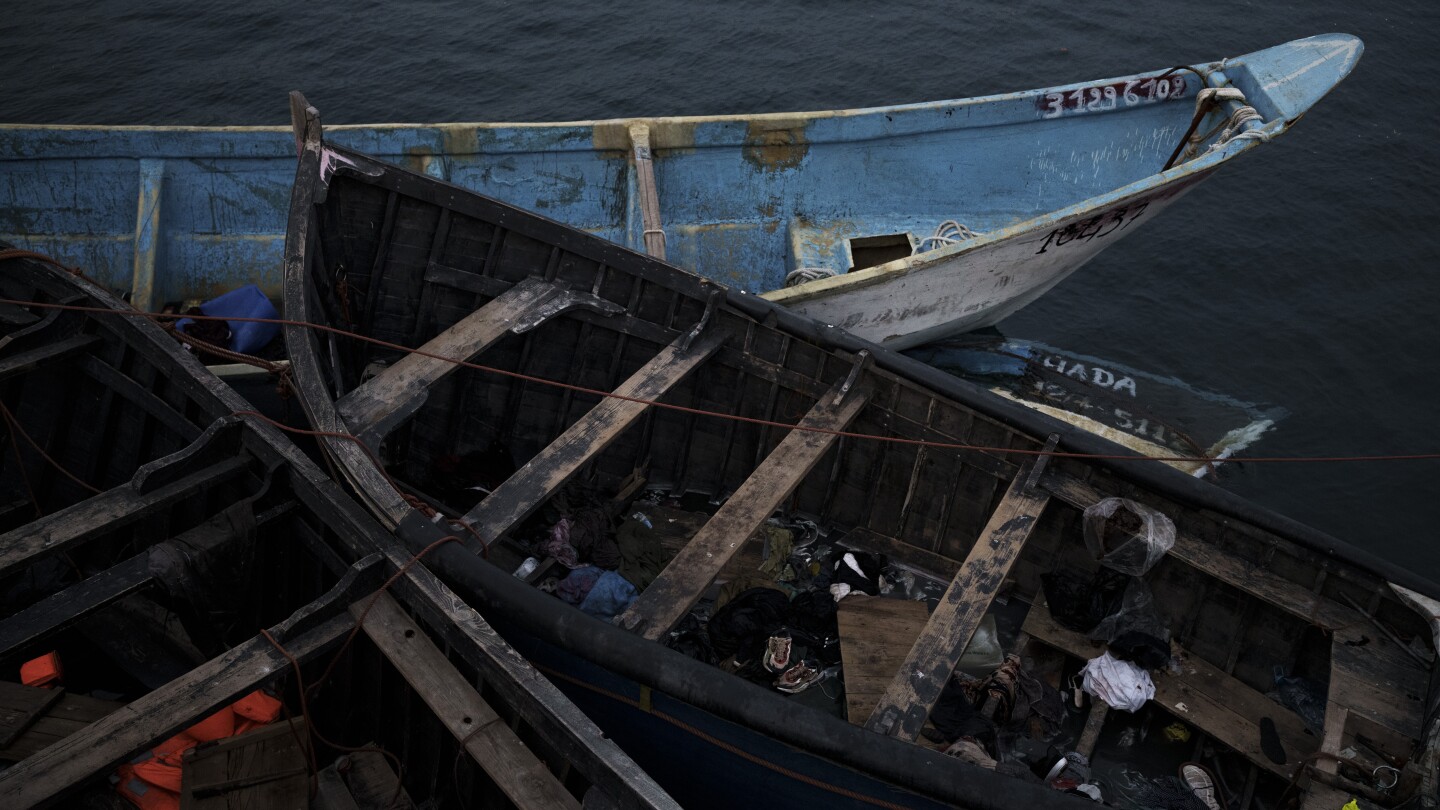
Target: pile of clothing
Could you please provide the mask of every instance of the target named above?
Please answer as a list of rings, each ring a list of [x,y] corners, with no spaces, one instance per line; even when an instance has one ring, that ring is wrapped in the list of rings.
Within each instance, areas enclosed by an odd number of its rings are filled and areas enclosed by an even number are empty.
[[[622,613],[659,574],[670,559],[641,504],[622,513],[615,504],[603,501],[578,488],[568,488],[553,500],[550,508],[556,512],[543,537],[535,544],[535,555],[552,558],[570,570],[568,575],[541,586],[589,614],[607,621]]]

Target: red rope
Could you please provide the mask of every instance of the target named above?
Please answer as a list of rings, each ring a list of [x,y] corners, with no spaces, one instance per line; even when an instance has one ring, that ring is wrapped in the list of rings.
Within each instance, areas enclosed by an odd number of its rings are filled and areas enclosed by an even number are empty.
[[[1440,452],[1405,454],[1372,454],[1341,456],[1286,456],[1230,458],[1199,456],[1141,456],[1126,454],[1102,454],[1015,448],[922,440],[813,427],[706,410],[647,399],[536,377],[513,371],[487,366],[402,345],[331,326],[278,318],[232,317],[154,313],[0,298],[0,303],[24,306],[130,317],[145,317],[153,320],[181,318],[279,324],[307,328],[365,342],[391,350],[413,354],[483,372],[599,397],[619,400],[689,414],[723,419],[766,427],[802,431],[851,439],[886,442],[911,446],[1025,456],[1125,461],[1204,462],[1244,461],[1248,463],[1324,463],[1425,460],[1440,459]],[[354,438],[341,434],[332,434],[342,438]]]
[[[48,454],[24,429],[7,406],[0,400],[0,413],[12,434],[12,440],[16,432],[43,459],[59,472],[79,486],[95,495],[102,494],[101,490],[89,484],[67,470],[57,461]],[[18,442],[14,445],[18,464],[19,458]],[[28,476],[26,478],[26,486],[29,491]],[[34,500],[33,490],[30,497]],[[37,501],[36,506],[38,513],[39,509]]]

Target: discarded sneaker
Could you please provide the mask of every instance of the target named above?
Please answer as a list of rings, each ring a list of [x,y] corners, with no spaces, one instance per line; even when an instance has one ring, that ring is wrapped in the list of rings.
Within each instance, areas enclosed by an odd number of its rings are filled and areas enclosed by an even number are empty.
[[[804,661],[800,661],[790,668],[774,681],[774,686],[777,690],[790,694],[801,692],[819,680],[820,672],[817,668],[808,664]]]
[[[767,649],[763,659],[764,666],[770,673],[783,673],[791,666],[791,659],[792,639],[790,634],[771,636],[767,643]]]
[[[1221,810],[1222,805],[1217,797],[1216,781],[1207,768],[1197,763],[1189,762],[1182,764],[1179,769],[1179,775],[1182,781],[1204,805],[1212,810]]]

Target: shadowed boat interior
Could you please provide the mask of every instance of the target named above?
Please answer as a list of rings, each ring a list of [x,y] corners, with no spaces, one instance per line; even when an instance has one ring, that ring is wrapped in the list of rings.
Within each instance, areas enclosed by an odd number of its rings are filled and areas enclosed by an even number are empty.
[[[300,451],[267,425],[231,413],[249,407],[152,323],[114,313],[127,307],[88,283],[33,258],[0,252],[0,297],[17,303],[0,304],[0,501],[0,658],[10,674],[0,681],[1,804],[23,808],[61,801],[117,801],[107,778],[120,765],[258,689],[270,688],[300,724],[293,747],[279,760],[241,765],[247,737],[230,738],[216,748],[237,751],[229,774],[214,763],[185,762],[186,801],[304,807],[316,769],[350,756],[341,774],[358,796],[361,771],[385,774],[384,805],[401,789],[409,800],[524,808],[576,807],[593,784],[628,806],[674,807],[644,774],[450,592],[335,486]],[[63,684],[51,691],[10,681],[23,663],[53,653],[63,662]],[[63,311],[21,302],[92,307],[96,312]]]

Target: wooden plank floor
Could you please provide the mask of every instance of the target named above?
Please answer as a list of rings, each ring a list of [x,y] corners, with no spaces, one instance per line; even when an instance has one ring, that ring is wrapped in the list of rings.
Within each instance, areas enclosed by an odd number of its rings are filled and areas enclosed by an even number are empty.
[[[929,618],[927,602],[860,595],[851,595],[838,604],[839,639],[844,675],[848,718],[852,724],[863,726],[906,658]]]
[[[20,761],[85,728],[92,723],[124,706],[122,702],[108,701],[66,692],[39,717],[28,723],[24,731],[7,747],[0,750],[0,761]]]
[[[309,803],[308,762],[297,741],[306,734],[302,718],[297,720],[294,728],[284,720],[197,749],[183,761],[181,810],[228,810],[232,808],[261,807],[271,810],[307,810]]]
[[[1359,719],[1372,723],[1389,733],[1382,736],[1412,741],[1420,738],[1424,713],[1423,697],[1427,692],[1428,673],[1389,639],[1362,626],[1346,634],[1336,633],[1332,646],[1329,700],[1347,710],[1352,720]],[[1357,642],[1362,635],[1370,639],[1362,644]]]

